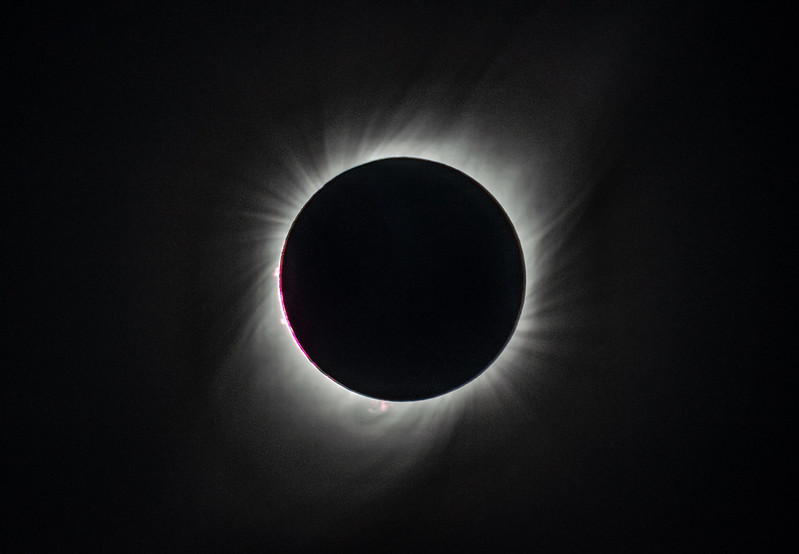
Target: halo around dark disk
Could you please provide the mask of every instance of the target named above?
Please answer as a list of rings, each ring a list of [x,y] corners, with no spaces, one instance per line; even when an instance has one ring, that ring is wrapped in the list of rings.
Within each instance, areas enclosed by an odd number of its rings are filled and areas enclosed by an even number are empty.
[[[280,284],[283,307],[294,337],[308,358],[325,374],[351,391],[385,400],[418,400],[434,397],[458,388],[483,372],[504,348],[516,325],[524,298],[525,280],[523,256],[514,228],[498,203],[479,183],[454,168],[427,160],[412,158],[386,158],[352,168],[329,181],[303,206],[288,234],[281,259]]]

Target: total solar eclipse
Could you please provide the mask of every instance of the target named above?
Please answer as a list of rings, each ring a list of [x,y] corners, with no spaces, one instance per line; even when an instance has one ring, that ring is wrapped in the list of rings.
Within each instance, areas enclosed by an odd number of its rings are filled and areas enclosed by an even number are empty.
[[[422,400],[445,394],[473,380],[489,366],[507,344],[521,312],[525,286],[524,262],[520,244],[510,220],[495,199],[474,179],[448,165],[417,158],[386,158],[351,168],[329,181],[307,202],[294,220],[283,247],[280,270],[280,292],[286,319],[299,346],[316,367],[339,384],[362,395],[392,401]]]

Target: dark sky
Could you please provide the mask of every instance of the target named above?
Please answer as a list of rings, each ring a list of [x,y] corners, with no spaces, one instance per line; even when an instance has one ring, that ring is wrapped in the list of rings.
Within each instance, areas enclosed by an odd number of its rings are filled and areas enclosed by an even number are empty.
[[[792,484],[784,444],[795,433],[788,317],[795,312],[794,249],[788,238],[788,191],[796,183],[784,156],[791,116],[778,101],[795,66],[785,53],[784,14],[727,7],[723,14],[674,3],[532,3],[522,8],[495,1],[476,7],[418,2],[342,6],[294,2],[278,7],[228,8],[31,9],[11,22],[7,108],[11,178],[4,190],[6,260],[3,275],[7,327],[3,349],[5,473],[3,551],[63,550],[70,545],[113,551],[407,551],[460,549],[645,550],[764,545],[788,523],[782,504]],[[260,287],[275,264],[282,218],[292,218],[304,193],[298,175],[314,187],[326,168],[358,161],[358,152],[425,140],[515,187],[510,209],[535,278],[528,283],[524,330],[512,365],[464,401],[389,408],[384,414],[337,402],[294,375],[279,319],[262,319]]]

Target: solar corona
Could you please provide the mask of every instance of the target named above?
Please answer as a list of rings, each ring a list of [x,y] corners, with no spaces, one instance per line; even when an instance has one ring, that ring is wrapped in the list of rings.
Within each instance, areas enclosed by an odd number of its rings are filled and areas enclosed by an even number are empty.
[[[455,390],[481,374],[505,348],[519,319],[525,294],[525,264],[519,239],[506,213],[493,196],[474,179],[451,166],[420,158],[382,158],[346,170],[327,182],[307,202],[293,221],[282,249],[279,274],[280,301],[294,339],[307,358],[323,373],[348,390],[373,398],[390,401],[409,401],[433,398]]]

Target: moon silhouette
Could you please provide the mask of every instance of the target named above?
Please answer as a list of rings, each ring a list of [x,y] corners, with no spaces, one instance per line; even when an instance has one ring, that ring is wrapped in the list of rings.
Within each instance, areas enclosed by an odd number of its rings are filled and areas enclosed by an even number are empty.
[[[445,394],[473,380],[491,364],[507,343],[519,317],[525,293],[524,257],[515,230],[501,206],[480,184],[465,174],[444,164],[416,158],[386,158],[355,167],[331,179],[302,208],[289,231],[281,256],[280,279],[281,298],[288,323],[300,348],[321,371],[346,388],[366,396],[393,401],[421,400]]]

